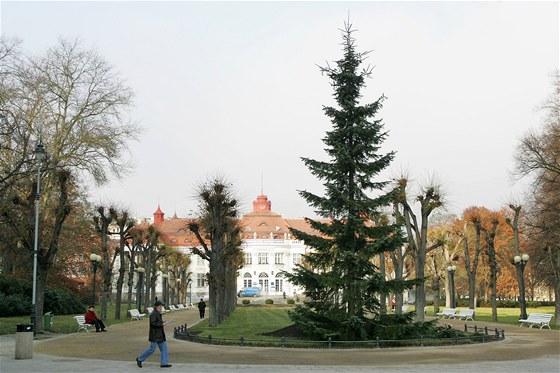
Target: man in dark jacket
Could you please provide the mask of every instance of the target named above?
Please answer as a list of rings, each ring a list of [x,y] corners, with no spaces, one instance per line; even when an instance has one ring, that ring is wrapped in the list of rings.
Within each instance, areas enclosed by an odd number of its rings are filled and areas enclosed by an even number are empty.
[[[203,319],[205,315],[205,311],[206,305],[203,299],[201,298],[199,303],[198,304],[199,314],[201,319]]]
[[[171,367],[172,365],[168,363],[168,353],[165,334],[164,327],[168,322],[163,322],[161,313],[163,304],[159,301],[154,302],[154,309],[150,316],[149,340],[151,343],[150,347],[139,356],[136,360],[138,367],[142,368],[142,362],[146,360],[155,350],[158,346],[161,356],[161,360],[160,367],[165,368]]]

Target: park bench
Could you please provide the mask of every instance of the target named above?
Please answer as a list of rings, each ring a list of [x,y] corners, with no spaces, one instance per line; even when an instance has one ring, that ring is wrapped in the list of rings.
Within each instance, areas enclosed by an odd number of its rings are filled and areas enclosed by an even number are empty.
[[[539,326],[541,330],[545,326],[551,329],[550,324],[550,322],[553,316],[553,314],[546,314],[534,313],[528,315],[527,319],[520,319],[519,322],[521,323],[520,326],[526,325],[531,328],[535,325]]]
[[[436,316],[444,318],[446,317],[450,318],[454,316],[456,312],[456,308],[444,308],[443,312],[440,312],[436,313]]]
[[[187,308],[182,304],[178,304],[177,306],[178,310],[186,310]]]
[[[169,305],[170,310],[173,312],[175,312],[179,310],[175,305]]]
[[[81,315],[79,316],[74,316],[75,319],[78,325],[78,333],[82,330],[86,330],[84,331],[89,332],[89,328],[93,327],[95,325],[89,324],[88,325],[85,321],[85,316]]]
[[[458,314],[455,314],[449,317],[451,318],[451,317],[455,319],[464,319],[466,322],[469,318],[470,319],[473,321],[474,321],[474,316],[475,310],[473,309],[461,309]]]
[[[147,307],[146,310],[148,313],[149,314],[151,314],[153,311],[153,307]]]
[[[131,319],[131,321],[138,320],[142,320],[146,314],[142,313],[139,312],[138,309],[131,309],[127,311],[129,312]]]

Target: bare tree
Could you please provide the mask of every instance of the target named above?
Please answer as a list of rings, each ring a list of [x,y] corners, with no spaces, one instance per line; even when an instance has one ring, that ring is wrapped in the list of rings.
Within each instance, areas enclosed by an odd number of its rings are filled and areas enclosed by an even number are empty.
[[[443,201],[439,186],[435,184],[424,188],[416,198],[420,205],[420,222],[409,203],[407,197],[407,191],[408,179],[403,177],[397,181],[400,189],[397,199],[398,203],[402,210],[396,209],[397,218],[404,222],[407,235],[408,246],[413,253],[415,260],[416,277],[421,280],[425,280],[425,266],[427,253],[441,246],[442,242],[435,242],[428,246],[428,238],[429,216],[434,210],[443,206]],[[424,310],[426,299],[425,283],[423,282],[415,287],[416,314],[416,321],[424,321]]]
[[[556,71],[553,76],[553,91],[543,103],[539,109],[544,115],[542,127],[538,130],[533,130],[523,137],[515,154],[516,166],[515,173],[516,177],[533,177],[533,182],[528,203],[527,218],[528,233],[538,246],[534,256],[536,260],[531,260],[529,265],[534,268],[538,268],[538,274],[548,276],[548,282],[555,292],[555,305],[556,323],[560,326],[560,243],[560,228],[557,222],[560,218],[560,170],[560,72]]]
[[[101,304],[101,319],[107,319],[107,303],[110,297],[112,288],[112,276],[113,262],[110,257],[111,254],[109,250],[109,237],[110,233],[109,228],[110,224],[117,218],[117,210],[113,207],[106,208],[100,205],[96,210],[97,214],[93,218],[95,229],[101,240],[102,258],[101,270],[103,282],[103,294]]]
[[[131,238],[130,231],[134,225],[134,221],[129,217],[129,212],[125,210],[117,211],[115,219],[116,226],[119,228],[117,233],[119,241],[116,254],[119,256],[119,272],[116,285],[115,314],[115,319],[118,320],[121,318],[121,312],[122,293],[126,270],[126,256],[125,252],[126,242]]]
[[[219,178],[215,178],[200,186],[198,193],[200,201],[200,219],[189,223],[188,227],[196,236],[201,248],[191,248],[193,252],[209,262],[210,270],[207,276],[209,285],[209,326],[217,326],[234,311],[236,303],[236,276],[242,260],[241,249],[240,227],[238,217],[238,204],[232,193],[231,185]]]
[[[125,111],[131,107],[132,94],[118,73],[94,50],[83,49],[78,41],[67,41],[61,39],[57,45],[37,57],[8,58],[9,52],[0,51],[0,83],[0,126],[2,139],[0,149],[0,205],[7,207],[5,196],[10,196],[11,201],[24,201],[34,182],[31,177],[36,167],[31,157],[33,146],[41,141],[48,155],[41,171],[40,225],[44,234],[40,239],[42,245],[40,256],[45,255],[45,260],[39,259],[38,274],[38,294],[36,313],[42,314],[44,284],[39,286],[52,265],[58,249],[58,239],[65,228],[64,221],[70,212],[75,199],[83,197],[79,190],[87,188],[87,174],[99,184],[108,180],[109,175],[118,177],[125,174],[131,165],[123,158],[127,149],[127,143],[138,135],[139,129],[125,117]],[[21,209],[22,215],[12,214],[13,222],[0,221],[0,235],[5,238],[11,235],[12,244],[30,241],[25,236],[33,237],[33,229],[29,229],[28,222],[33,221],[34,209]],[[42,329],[41,318],[37,318],[37,328]]]
[[[490,267],[491,295],[492,317],[493,322],[498,322],[497,313],[497,265],[495,249],[495,238],[500,221],[497,214],[493,214],[488,225],[489,226],[484,226],[480,220],[474,218],[473,222],[477,230],[483,233],[486,245],[486,253],[488,257]]]

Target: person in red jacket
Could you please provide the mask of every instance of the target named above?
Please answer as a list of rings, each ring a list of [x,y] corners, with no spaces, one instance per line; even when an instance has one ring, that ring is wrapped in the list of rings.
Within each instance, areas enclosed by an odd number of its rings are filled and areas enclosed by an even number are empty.
[[[98,318],[94,310],[94,306],[92,305],[90,306],[89,306],[88,310],[85,315],[85,323],[90,324],[95,326],[96,330],[96,332],[107,332],[107,331],[104,324],[102,320]]]

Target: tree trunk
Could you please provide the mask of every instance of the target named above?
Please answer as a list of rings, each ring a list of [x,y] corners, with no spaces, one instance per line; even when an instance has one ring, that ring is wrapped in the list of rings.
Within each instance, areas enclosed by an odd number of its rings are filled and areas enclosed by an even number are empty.
[[[380,274],[385,282],[386,276],[385,257],[385,253],[381,253],[380,256],[380,264],[379,266]],[[387,308],[386,295],[384,294],[380,294],[379,305],[380,303],[380,313],[382,314],[386,314],[387,312]]]

